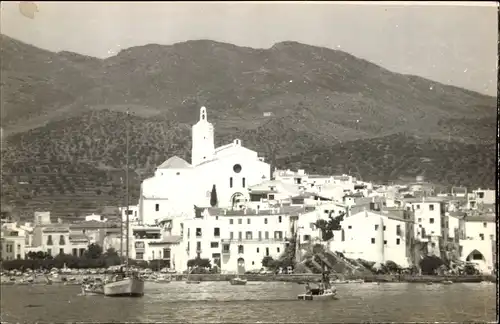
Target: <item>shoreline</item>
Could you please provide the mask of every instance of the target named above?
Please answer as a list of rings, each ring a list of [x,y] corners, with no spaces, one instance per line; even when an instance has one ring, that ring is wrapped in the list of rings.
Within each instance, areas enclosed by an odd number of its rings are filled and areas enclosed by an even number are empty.
[[[345,276],[342,280],[361,280],[368,283],[372,282],[387,283],[440,283],[444,281],[451,281],[455,283],[470,283],[491,282],[495,283],[497,279],[494,275],[447,276],[428,276],[424,275],[420,276],[400,275],[374,275],[372,276]],[[238,277],[254,282],[290,282],[300,284],[308,282],[318,282],[322,279],[320,274],[303,274],[281,275],[266,275],[246,274]],[[188,276],[190,280],[211,282],[228,281],[237,277],[237,274],[192,274]],[[70,285],[78,284],[84,277],[97,278],[104,279],[107,275],[103,274],[85,275],[69,275],[61,275],[57,278],[51,278],[53,284],[65,284],[64,278],[76,278],[72,281],[65,281]],[[1,284],[14,285],[45,284],[45,277],[36,277],[33,283],[20,283],[20,279],[26,279],[26,277],[14,277],[16,281],[10,281],[8,277],[2,276]],[[172,281],[187,281],[188,274],[167,274],[166,276],[170,277]],[[154,282],[154,280],[145,280],[148,282]]]

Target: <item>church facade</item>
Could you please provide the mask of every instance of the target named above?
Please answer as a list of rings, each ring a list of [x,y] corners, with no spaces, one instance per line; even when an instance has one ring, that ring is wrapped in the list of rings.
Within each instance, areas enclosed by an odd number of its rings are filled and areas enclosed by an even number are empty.
[[[258,153],[243,146],[241,140],[236,139],[231,143],[216,148],[214,142],[214,127],[208,120],[207,109],[201,106],[198,121],[192,128],[191,164],[177,156],[172,157],[157,167],[154,176],[143,181],[139,200],[140,218],[144,224],[152,224],[163,219],[180,217],[184,218],[193,216],[194,205],[201,207],[210,207],[211,193],[214,186],[217,194],[217,206],[223,208],[237,207],[248,199],[248,187],[255,185],[270,179],[271,168]]]

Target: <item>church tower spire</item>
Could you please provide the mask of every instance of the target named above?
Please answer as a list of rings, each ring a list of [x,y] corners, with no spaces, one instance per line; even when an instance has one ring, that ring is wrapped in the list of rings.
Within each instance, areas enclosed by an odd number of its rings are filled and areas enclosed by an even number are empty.
[[[199,120],[192,128],[192,141],[191,164],[195,166],[206,161],[212,160],[215,154],[214,137],[214,128],[212,124],[208,121],[207,110],[204,106],[200,108],[199,116]]]

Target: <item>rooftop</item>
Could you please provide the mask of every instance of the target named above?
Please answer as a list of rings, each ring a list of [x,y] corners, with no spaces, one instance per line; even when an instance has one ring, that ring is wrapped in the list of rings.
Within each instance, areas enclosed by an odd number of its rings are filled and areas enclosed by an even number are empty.
[[[170,244],[174,244],[178,243],[182,241],[182,236],[172,235],[170,236],[165,237],[160,241],[155,241],[149,242],[149,245],[153,245]]]
[[[188,162],[181,158],[177,156],[173,156],[161,164],[157,169],[188,169],[192,168],[191,164],[188,163]]]
[[[220,208],[215,208],[211,207],[207,208],[202,208],[207,210],[210,215],[215,216],[243,216],[248,215],[246,216],[257,215],[284,215],[297,214],[306,212],[306,208],[302,206],[285,206],[278,207],[273,209],[262,209],[260,210],[247,208],[246,210],[228,210]]]

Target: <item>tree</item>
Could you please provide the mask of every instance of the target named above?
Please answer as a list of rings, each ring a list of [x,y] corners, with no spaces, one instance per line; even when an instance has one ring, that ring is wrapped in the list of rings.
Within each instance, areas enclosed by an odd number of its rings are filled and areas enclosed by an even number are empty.
[[[114,248],[109,248],[103,255],[105,263],[107,267],[121,264],[121,259],[120,257]]]
[[[274,261],[274,259],[270,256],[265,256],[262,260],[262,266],[266,268],[270,268],[272,264]]]
[[[397,273],[401,271],[401,267],[394,262],[390,260],[387,260],[385,264],[385,268],[386,268],[388,272],[395,273]]]
[[[210,199],[210,203],[212,207],[216,207],[218,204],[218,199],[216,189],[215,183],[212,188]]]
[[[198,267],[201,268],[211,268],[211,264],[209,259],[197,257],[194,259],[192,259],[188,260],[187,264],[188,268]]]
[[[316,222],[315,225],[317,227],[321,230],[322,234],[322,239],[323,241],[327,241],[333,238],[334,234],[333,235],[333,231],[336,231],[341,230],[341,224],[339,224],[343,221],[345,214],[345,212],[343,212],[337,216],[333,217],[333,211],[329,214],[328,218],[330,219],[326,220],[321,219]]]
[[[101,256],[103,252],[103,250],[101,246],[95,243],[93,243],[89,245],[86,252],[85,253],[85,257],[91,259],[99,259]]]

